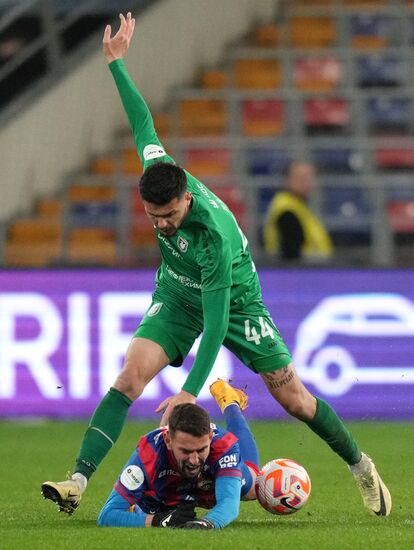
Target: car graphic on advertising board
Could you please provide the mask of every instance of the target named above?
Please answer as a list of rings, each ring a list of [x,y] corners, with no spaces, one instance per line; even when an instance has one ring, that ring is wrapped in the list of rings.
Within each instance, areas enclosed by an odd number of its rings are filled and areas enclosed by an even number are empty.
[[[351,294],[333,295],[323,299],[318,304],[299,325],[296,335],[293,357],[298,372],[304,382],[312,384],[317,390],[326,395],[337,396],[344,395],[357,384],[414,384],[414,303],[402,295],[395,293],[359,293]],[[407,337],[411,342],[405,344],[404,349],[411,349],[412,353],[401,356],[395,353],[384,353],[376,356],[383,358],[384,364],[364,365],[364,347],[384,345],[386,341],[391,349],[396,349]],[[335,343],[335,339],[347,343],[346,345]]]

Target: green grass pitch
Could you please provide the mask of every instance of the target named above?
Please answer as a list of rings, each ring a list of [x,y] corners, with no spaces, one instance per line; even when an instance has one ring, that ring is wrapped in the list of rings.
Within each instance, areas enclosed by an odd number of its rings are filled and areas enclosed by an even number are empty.
[[[414,425],[407,423],[353,423],[349,425],[364,450],[373,457],[393,496],[393,512],[389,518],[372,517],[362,506],[362,501],[345,464],[305,426],[296,421],[251,423],[261,454],[261,464],[272,458],[284,457],[296,460],[306,466],[312,481],[312,495],[304,509],[289,517],[272,516],[261,509],[256,502],[242,503],[240,516],[235,523],[223,530],[210,532],[187,532],[165,529],[105,529],[96,527],[97,515],[124,463],[132,451],[139,436],[156,427],[155,423],[128,423],[120,439],[93,478],[78,511],[71,517],[58,513],[53,503],[40,499],[40,483],[48,479],[61,480],[71,466],[86,424],[82,422],[72,423],[55,422],[24,423],[0,422],[0,548],[4,550],[25,549],[88,549],[190,549],[203,547],[207,549],[319,549],[381,549],[414,548],[414,485],[413,481]]]

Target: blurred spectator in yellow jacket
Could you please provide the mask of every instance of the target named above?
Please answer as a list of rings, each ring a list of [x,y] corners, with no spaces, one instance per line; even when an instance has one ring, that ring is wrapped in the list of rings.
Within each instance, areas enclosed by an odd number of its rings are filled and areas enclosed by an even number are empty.
[[[289,164],[286,174],[284,189],[276,193],[269,206],[263,230],[264,249],[269,256],[276,256],[284,260],[292,260],[307,259],[311,260],[328,259],[332,254],[333,250],[332,241],[322,223],[310,208],[308,202],[317,184],[315,170],[312,164],[302,161],[294,161]]]

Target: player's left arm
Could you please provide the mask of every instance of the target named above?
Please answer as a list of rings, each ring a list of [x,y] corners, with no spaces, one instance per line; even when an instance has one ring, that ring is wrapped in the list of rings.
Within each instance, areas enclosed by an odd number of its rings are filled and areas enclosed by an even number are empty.
[[[146,527],[151,526],[152,517],[144,512],[138,505],[128,503],[114,488],[113,490],[105,503],[99,514],[97,522],[99,527]]]
[[[164,410],[161,425],[167,424],[169,415],[173,407],[184,402],[194,402],[206,381],[214,365],[218,353],[228,331],[232,277],[231,273],[232,265],[232,255],[229,243],[226,238],[216,232],[206,230],[201,233],[197,254],[197,259],[201,272],[203,320],[203,333],[194,363],[181,391],[175,396],[166,399],[157,407],[157,412]]]
[[[127,17],[120,13],[120,26],[115,35],[111,37],[112,30],[110,25],[106,26],[103,39],[103,51],[110,70],[114,78],[121,100],[129,121],[138,153],[144,168],[148,167],[151,163],[159,161],[166,162],[175,162],[165,152],[157,136],[152,117],[147,104],[130,77],[123,60],[127,52],[134,33],[135,20],[128,11]]]
[[[191,370],[180,392],[176,395],[163,400],[157,408],[155,412],[160,412],[164,411],[160,424],[166,426],[170,414],[173,408],[179,404],[189,402],[194,402],[207,379],[214,365],[218,353],[228,330],[230,302],[230,288],[226,287],[218,290],[202,292],[203,318],[203,335]]]

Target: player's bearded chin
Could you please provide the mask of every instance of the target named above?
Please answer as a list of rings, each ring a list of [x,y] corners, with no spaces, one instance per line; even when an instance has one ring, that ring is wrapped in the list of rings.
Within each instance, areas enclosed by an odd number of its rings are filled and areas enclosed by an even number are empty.
[[[204,461],[202,461],[198,464],[196,466],[187,461],[181,461],[179,465],[179,469],[180,469],[182,475],[186,478],[195,478],[201,473],[203,465],[204,465]]]

